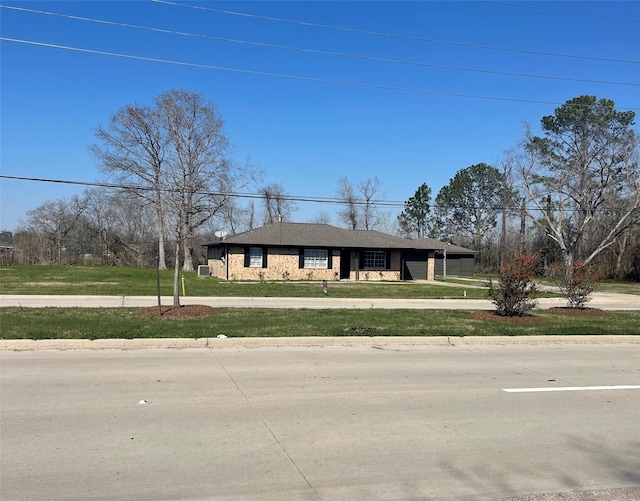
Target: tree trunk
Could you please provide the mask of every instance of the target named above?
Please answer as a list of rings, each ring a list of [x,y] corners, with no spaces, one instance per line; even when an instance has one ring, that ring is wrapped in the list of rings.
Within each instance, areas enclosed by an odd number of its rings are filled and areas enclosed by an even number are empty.
[[[174,273],[173,301],[173,307],[180,307],[179,275],[180,275],[180,238],[178,238],[176,244],[175,254]]]
[[[182,267],[183,271],[193,271],[194,269],[192,247],[190,244],[190,239],[185,238],[183,242],[183,249],[184,257],[183,255],[184,261]]]
[[[161,195],[159,191],[156,191],[155,200],[156,222],[158,237],[158,270],[167,270],[165,248],[164,225],[163,213],[162,208]]]
[[[503,207],[502,211],[501,232],[499,246],[499,254],[498,265],[503,266],[505,261],[506,245],[506,230],[507,232],[506,226],[507,212],[506,207]]]
[[[521,213],[520,236],[520,254],[524,254],[526,249],[525,250],[526,234],[526,198],[522,197]]]
[[[573,273],[574,261],[574,257],[573,253],[565,249],[563,251],[563,257],[564,271],[566,279],[566,284],[571,283]]]
[[[621,278],[621,269],[622,265],[623,257],[625,253],[628,242],[629,236],[629,230],[626,230],[623,234],[619,246],[618,251],[616,254],[616,259],[615,263],[614,274],[615,278]]]

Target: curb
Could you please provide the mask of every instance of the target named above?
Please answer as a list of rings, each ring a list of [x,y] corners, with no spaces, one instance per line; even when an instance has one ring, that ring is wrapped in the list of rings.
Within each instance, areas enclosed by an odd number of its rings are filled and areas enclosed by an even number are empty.
[[[195,349],[199,348],[214,349],[242,348],[343,347],[374,347],[396,346],[413,347],[446,346],[517,345],[563,345],[640,344],[640,335],[631,335],[625,336],[605,335],[563,336],[466,336],[462,337],[450,336],[419,337],[409,336],[386,337],[382,336],[368,337],[361,336],[337,337],[284,337],[262,338],[199,338],[195,339],[183,338],[100,339],[96,340],[69,339],[33,340],[26,339],[18,340],[0,340],[0,351],[82,350],[99,350],[110,349],[129,350],[152,349]]]

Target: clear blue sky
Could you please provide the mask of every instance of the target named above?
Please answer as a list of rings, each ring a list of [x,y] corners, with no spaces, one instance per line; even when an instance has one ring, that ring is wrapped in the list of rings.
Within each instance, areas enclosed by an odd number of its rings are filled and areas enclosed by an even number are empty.
[[[339,177],[346,175],[354,182],[378,176],[388,200],[407,200],[424,181],[437,193],[458,170],[480,162],[493,163],[522,138],[526,121],[538,132],[540,119],[566,100],[585,94],[613,99],[618,107],[640,109],[640,2],[494,2],[488,1],[328,2],[208,2],[191,0],[188,4],[211,9],[222,9],[259,16],[250,17],[148,1],[1,1],[1,37],[127,55],[301,77],[434,92],[416,92],[328,83],[137,60],[3,40],[1,46],[1,171],[3,175],[92,181],[104,179],[88,149],[96,126],[106,123],[110,115],[128,103],[150,104],[158,93],[173,88],[201,92],[219,108],[238,160],[250,159],[267,173],[265,183],[282,183],[289,194],[333,198]],[[84,188],[0,179],[1,206],[0,229],[14,230],[27,211],[49,201],[82,192]],[[550,79],[492,74],[300,52],[142,30],[9,9],[8,6],[215,37],[442,66],[555,77]],[[294,220],[309,221],[320,211],[335,212],[334,205],[300,204]],[[392,37],[273,21],[267,17],[397,35]],[[585,56],[576,58],[531,54],[526,51]],[[475,48],[470,45],[518,49],[514,52]],[[565,80],[559,78],[627,83],[632,85]],[[480,96],[514,99],[510,101],[484,99]],[[636,61],[631,64],[596,59]],[[434,43],[419,38],[457,43]]]

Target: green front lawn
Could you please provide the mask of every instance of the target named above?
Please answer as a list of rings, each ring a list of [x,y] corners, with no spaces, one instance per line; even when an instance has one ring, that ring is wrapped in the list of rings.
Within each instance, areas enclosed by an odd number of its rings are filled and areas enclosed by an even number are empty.
[[[37,266],[14,265],[0,268],[0,294],[100,295],[152,296],[156,294],[156,273],[154,269],[127,268],[100,266]],[[265,282],[226,281],[211,277],[198,278],[195,272],[180,273],[185,279],[186,296],[227,296],[272,297],[320,297],[324,295],[321,282],[299,282],[295,281]],[[446,287],[424,283],[398,282],[328,282],[330,297],[343,298],[459,298],[465,296],[469,298],[486,298],[486,291],[463,287]],[[161,296],[173,296],[173,269],[160,272]]]
[[[100,309],[62,308],[2,308],[0,312],[1,339],[64,339],[212,337],[223,334],[229,337],[362,336],[452,336],[529,335],[591,335],[614,334],[621,335],[640,334],[640,311],[612,311],[601,317],[579,316],[560,314],[540,310],[534,313],[542,322],[530,324],[515,324],[492,320],[472,320],[473,312],[460,310],[319,310],[220,308],[215,315],[193,319],[143,318],[137,316],[134,308]]]

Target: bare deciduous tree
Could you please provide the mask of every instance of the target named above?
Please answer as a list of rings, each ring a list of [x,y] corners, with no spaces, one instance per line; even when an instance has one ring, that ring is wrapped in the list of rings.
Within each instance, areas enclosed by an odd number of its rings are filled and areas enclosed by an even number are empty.
[[[366,179],[360,182],[358,186],[358,192],[362,199],[362,209],[361,213],[362,219],[362,224],[365,230],[373,229],[379,224],[378,217],[379,217],[378,212],[377,200],[383,198],[381,191],[382,183],[380,179],[376,177],[372,179]]]
[[[564,263],[565,272],[570,274],[576,260],[588,263],[604,250],[611,246],[624,231],[640,221],[640,169],[637,156],[638,138],[632,127],[635,115],[633,111],[617,112],[613,101],[605,99],[597,100],[595,96],[582,96],[573,99],[556,109],[554,115],[546,116],[541,120],[544,137],[536,137],[527,129],[524,158],[520,167],[522,182],[531,201],[542,216],[536,221],[559,247]],[[594,231],[605,222],[605,231]]]
[[[336,194],[337,198],[341,200],[343,208],[339,210],[338,215],[343,223],[353,230],[357,229],[360,217],[360,209],[356,191],[353,185],[346,176],[344,176],[338,180],[338,186]]]
[[[115,175],[118,181],[126,186],[133,182],[132,192],[152,203],[156,211],[161,269],[165,266],[164,247],[165,233],[171,221],[176,249],[174,267],[174,305],[179,306],[178,279],[181,253],[184,261],[183,270],[193,270],[194,239],[197,231],[214,217],[228,201],[232,193],[245,187],[254,179],[256,173],[249,165],[241,166],[231,160],[229,142],[224,131],[224,124],[212,103],[206,102],[202,94],[179,90],[171,90],[156,96],[154,107],[127,106],[114,115],[106,128],[99,127],[95,135],[102,145],[90,148],[102,162],[104,170]]]
[[[328,211],[321,210],[309,221],[316,224],[331,224],[331,215]]]
[[[176,240],[182,249],[185,271],[193,271],[193,239],[197,230],[219,211],[228,197],[225,193],[236,188],[234,181],[238,180],[231,161],[228,157],[229,143],[223,129],[224,124],[211,103],[206,103],[202,95],[180,90],[171,90],[160,95],[157,102],[167,132],[169,151],[167,175],[176,225]]]
[[[38,259],[40,263],[52,263],[63,264],[73,261],[82,250],[79,240],[84,237],[81,230],[83,214],[88,206],[89,198],[87,194],[80,196],[73,196],[69,201],[59,200],[48,202],[28,212],[26,220],[21,222],[20,232],[38,235],[42,243]]]
[[[90,149],[100,162],[103,171],[113,176],[115,181],[131,193],[143,199],[141,205],[151,202],[155,211],[159,265],[160,269],[166,269],[163,191],[166,189],[165,168],[166,150],[169,139],[162,115],[157,107],[140,106],[136,104],[126,106],[111,116],[107,125],[97,127],[95,134],[98,144],[91,145]]]
[[[262,197],[264,206],[264,224],[270,224],[285,221],[290,221],[292,213],[297,209],[296,204],[289,199],[282,184],[276,183],[265,186],[259,190]]]

